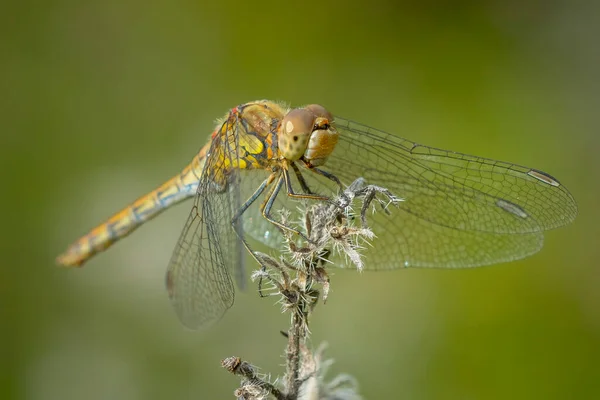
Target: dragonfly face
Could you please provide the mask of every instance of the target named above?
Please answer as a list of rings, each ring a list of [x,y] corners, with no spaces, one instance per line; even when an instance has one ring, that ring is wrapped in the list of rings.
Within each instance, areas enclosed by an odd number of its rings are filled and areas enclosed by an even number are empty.
[[[297,108],[292,110],[286,114],[281,123],[281,127],[278,136],[278,147],[280,152],[284,158],[290,161],[296,161],[301,159],[309,166],[314,167],[323,165],[337,144],[339,135],[333,124],[333,117],[324,107],[314,104],[301,108]]]

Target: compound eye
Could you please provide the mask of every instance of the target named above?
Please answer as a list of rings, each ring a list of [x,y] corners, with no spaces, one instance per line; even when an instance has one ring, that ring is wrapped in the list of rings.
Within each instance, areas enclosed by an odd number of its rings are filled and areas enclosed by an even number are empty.
[[[282,132],[279,136],[278,141],[279,148],[285,158],[292,160],[297,160],[301,158],[306,150],[315,122],[315,115],[310,111],[306,109],[293,109],[283,119],[281,125]]]
[[[334,118],[332,114],[326,109],[322,106],[317,104],[312,104],[307,106],[306,105],[305,109],[310,111],[318,118],[323,118],[327,120],[327,124],[332,122]]]
[[[309,111],[305,109],[294,109],[289,112],[284,118],[282,122],[282,126],[286,135],[292,135],[296,134],[300,135],[305,134],[309,134],[312,132],[315,116]]]

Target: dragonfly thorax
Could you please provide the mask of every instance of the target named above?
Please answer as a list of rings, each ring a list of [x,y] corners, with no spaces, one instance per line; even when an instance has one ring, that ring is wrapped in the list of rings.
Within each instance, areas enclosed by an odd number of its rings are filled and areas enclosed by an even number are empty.
[[[310,105],[303,108],[299,108],[293,109],[286,114],[281,123],[278,135],[278,143],[279,151],[285,159],[292,161],[302,159],[312,166],[318,166],[324,164],[328,156],[330,155],[338,141],[338,132],[332,125],[333,117],[325,108],[319,105]]]

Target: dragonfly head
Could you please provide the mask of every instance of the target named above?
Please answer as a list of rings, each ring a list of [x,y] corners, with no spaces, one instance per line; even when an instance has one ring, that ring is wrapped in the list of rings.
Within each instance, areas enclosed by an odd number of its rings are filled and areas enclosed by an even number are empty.
[[[291,161],[302,159],[312,166],[318,166],[323,165],[333,150],[338,140],[338,133],[333,124],[333,116],[323,107],[319,105],[314,104],[301,108],[297,108],[288,112],[282,121],[278,137],[278,146],[281,153],[285,158]]]

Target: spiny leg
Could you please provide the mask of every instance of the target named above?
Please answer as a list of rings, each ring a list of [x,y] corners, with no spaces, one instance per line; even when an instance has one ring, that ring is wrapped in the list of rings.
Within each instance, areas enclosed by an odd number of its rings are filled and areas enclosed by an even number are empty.
[[[239,239],[247,250],[261,267],[261,270],[265,271],[267,266],[264,263],[254,252],[244,238],[243,233],[239,227],[239,220],[245,212],[274,180],[278,179],[276,184],[271,190],[267,196],[267,201],[261,207],[262,215],[270,222],[277,226],[281,229],[285,229],[295,233],[308,240],[302,233],[296,230],[276,221],[270,216],[270,212],[277,195],[281,188],[283,181],[281,175],[277,179],[277,172],[273,172],[268,178],[264,180],[261,184],[255,191],[244,203],[237,211],[231,220],[231,224]],[[262,290],[262,276],[258,283],[260,297],[264,297]]]
[[[266,179],[265,179],[252,195],[246,201],[238,210],[231,220],[231,223],[235,232],[239,239],[243,244],[246,249],[252,256],[259,265],[261,265],[261,269],[265,270],[265,265],[259,259],[249,245],[245,239],[240,229],[238,224],[239,220],[243,214],[256,200],[264,191],[267,186],[272,183],[276,175],[273,173]],[[259,293],[262,282],[262,277],[259,286]],[[261,295],[262,298],[262,292]]]
[[[264,218],[282,230],[286,230],[300,236],[309,242],[311,241],[301,232],[275,220],[270,216],[272,207],[281,189],[283,183],[285,182],[287,190],[287,195],[293,198],[300,198],[325,201],[331,200],[329,197],[312,194],[300,171],[295,164],[291,164],[303,189],[310,194],[298,194],[294,193],[288,169],[282,169],[282,174],[277,179],[277,172],[274,172],[266,179],[262,183],[246,202],[241,206],[232,219],[231,222],[236,233],[250,253],[254,255],[252,250],[249,247],[238,228],[238,220],[242,215],[276,178],[277,182],[266,198],[268,200],[261,205],[261,212]],[[343,187],[337,176],[314,167],[309,169],[335,182],[343,193]]]
[[[313,193],[308,186],[301,172],[295,163],[291,163],[291,165],[301,186],[309,194],[298,194],[294,192],[288,168],[282,170],[283,175],[279,180],[266,205],[266,214],[269,214],[272,205],[281,187],[281,178],[285,181],[288,197],[324,201],[333,203],[331,197],[318,195]],[[342,196],[346,199],[346,196],[343,191],[343,187],[340,181],[336,176],[332,174],[314,167],[308,168],[315,173],[323,176],[335,182],[339,187]],[[298,231],[282,224],[275,224],[281,227],[284,227],[288,230],[299,235],[308,241],[308,243],[313,243],[305,235]],[[266,218],[273,222],[267,215]]]
[[[265,273],[267,266],[264,261],[265,260],[260,259],[250,247],[239,228],[238,223],[239,220],[243,214],[256,200],[264,191],[277,177],[277,173],[273,172],[268,178],[264,180],[261,184],[255,191],[238,210],[231,221],[234,230],[246,249],[252,256],[257,263],[261,266],[261,271]],[[258,290],[260,297],[267,297],[263,293],[263,277],[261,276],[258,283]],[[274,191],[273,188],[267,197],[271,197]]]
[[[261,212],[264,218],[282,230],[288,230],[296,233],[304,237],[302,233],[274,220],[270,215],[270,212],[277,195],[281,189],[282,183],[282,178],[280,174],[276,184],[272,188],[266,197],[266,201],[261,204]],[[258,196],[263,191],[266,186],[274,181],[276,176],[276,172],[273,172],[265,182],[262,189],[257,195]],[[263,294],[263,276],[261,276],[258,283],[258,290],[260,297],[266,297],[268,296]],[[267,268],[267,265],[257,258],[257,256],[251,251],[255,259],[261,266],[261,271],[265,272]],[[268,278],[273,282],[272,278]],[[248,248],[247,243],[246,246]]]
[[[271,174],[268,178],[264,180],[261,184],[246,202],[241,206],[233,217],[231,221],[232,224],[236,225],[239,219],[242,215],[254,202],[262,193],[264,190],[274,179],[272,178],[274,174]]]
[[[307,194],[298,194],[294,192],[289,172],[289,170],[285,169],[283,171],[283,177],[286,185],[287,193],[289,197],[302,199],[319,200],[324,201],[329,200],[329,197],[315,194],[311,193]],[[304,180],[303,178],[302,176],[302,180]],[[297,172],[300,173],[300,171]]]
[[[309,168],[309,170],[319,175],[321,175],[332,181],[336,183],[340,189],[340,193],[344,193],[344,188],[341,182],[335,175],[328,172],[320,169],[316,167],[311,167],[313,168]]]
[[[305,240],[310,243],[311,241],[301,232],[284,224],[273,219],[270,214],[275,200],[276,200],[277,196],[280,191],[284,181],[285,172],[284,170],[284,174],[279,177],[273,189],[269,195],[266,202],[261,205],[261,212],[264,218],[273,224],[278,227],[283,231],[288,231],[301,237]]]
[[[296,164],[295,162],[290,163],[290,164],[302,188],[306,194],[314,194],[309,187],[300,170]]]
[[[315,167],[309,167],[307,166],[309,170],[330,180],[337,184],[339,188],[339,194],[344,200],[344,202],[349,202],[349,199],[345,192],[345,191],[344,187],[339,179],[333,174]]]

